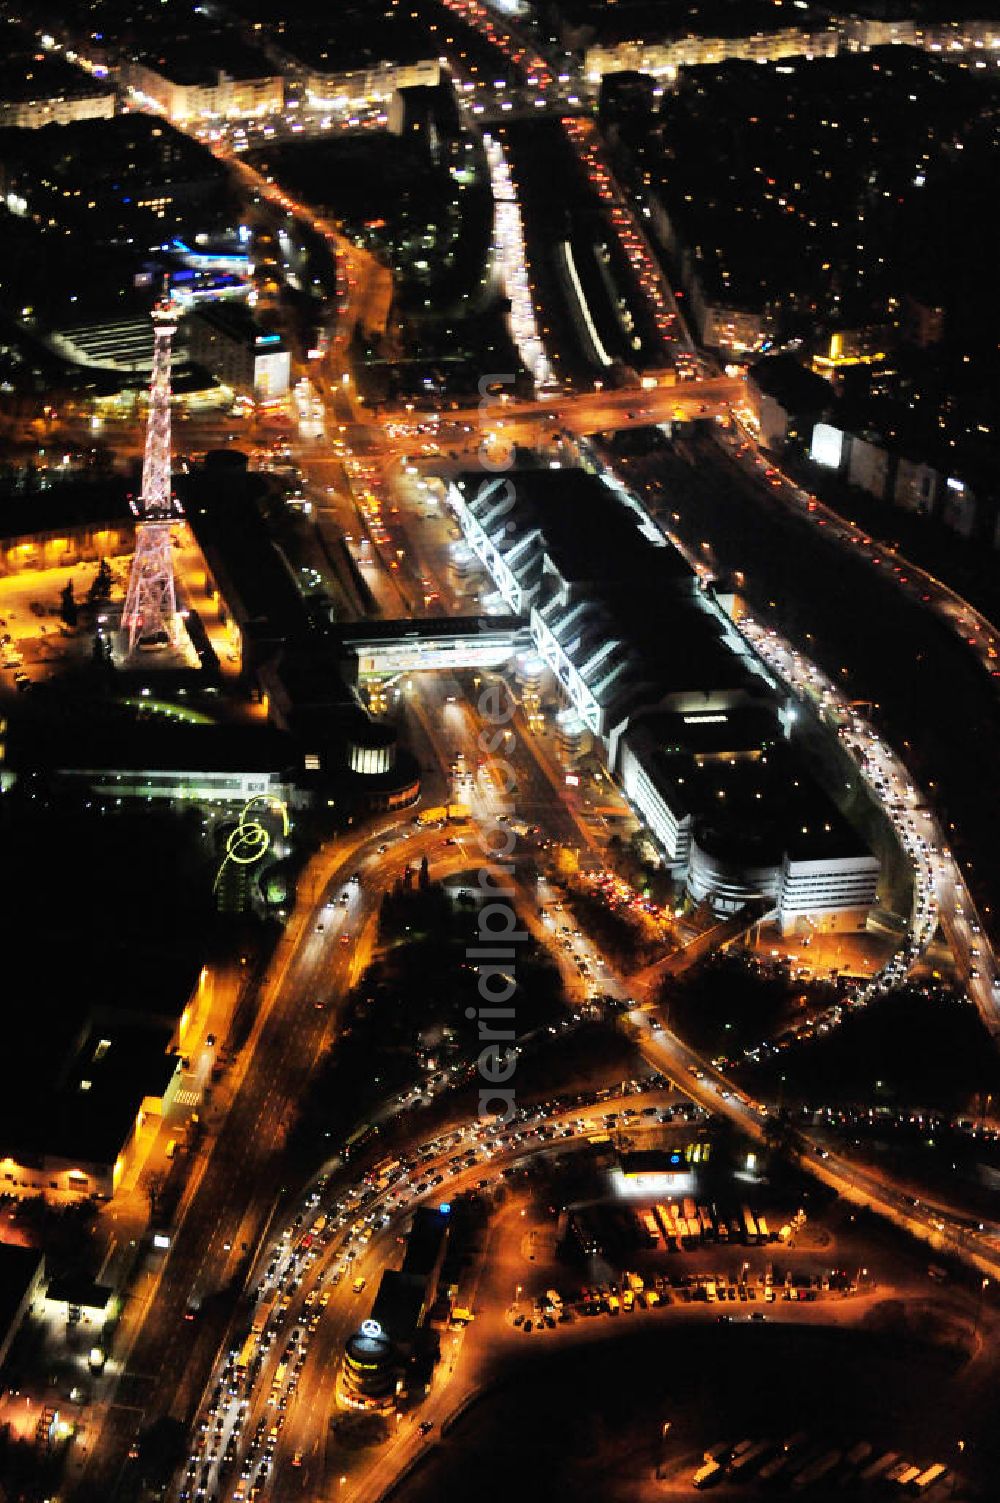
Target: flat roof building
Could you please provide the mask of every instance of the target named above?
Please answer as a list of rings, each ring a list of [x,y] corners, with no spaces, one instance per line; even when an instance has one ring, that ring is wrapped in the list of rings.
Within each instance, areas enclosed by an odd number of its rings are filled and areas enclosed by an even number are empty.
[[[38,1250],[0,1242],[0,1364],[1,1368],[21,1327],[41,1293],[45,1271],[44,1254]]]
[[[48,491],[43,508],[35,496],[6,499],[0,510],[0,576],[84,562],[95,562],[131,551],[134,544],[135,515],[129,504],[124,482],[111,480],[96,484],[67,482]]]
[[[238,211],[235,196],[230,190],[229,171],[204,146],[177,131],[168,121],[137,112],[29,130],[0,129],[0,189],[15,212],[66,228],[84,231],[93,244],[112,243],[157,250],[173,233],[191,236],[227,227]],[[80,162],[87,163],[86,177],[81,178]]]
[[[750,367],[747,384],[748,403],[756,418],[762,443],[766,448],[779,452],[792,440],[810,441],[815,421],[831,407],[835,399],[834,390],[828,381],[808,368],[789,353],[766,357]]]
[[[397,1349],[403,1352],[408,1350],[429,1309],[426,1278],[419,1274],[409,1274],[402,1271],[386,1270],[382,1275],[372,1311],[372,1319],[377,1321]]]
[[[0,126],[36,129],[49,124],[60,125],[82,120],[113,117],[117,106],[114,88],[71,64],[62,56],[53,52],[39,51],[37,45],[28,46],[29,36],[9,23],[0,27]]]
[[[863,928],[878,885],[879,863],[834,809],[788,741],[789,719],[774,680],[730,622],[701,588],[695,573],[641,506],[618,481],[575,470],[519,470],[504,476],[458,475],[447,494],[470,547],[488,570],[507,609],[527,618],[536,652],[552,672],[567,708],[603,745],[609,766],[695,901],[707,900],[719,914],[776,909],[784,928],[813,913],[824,923]]]
[[[284,79],[262,51],[242,43],[234,33],[202,26],[185,36],[164,39],[123,64],[120,72],[131,90],[155,104],[172,122],[183,124],[196,121],[281,113],[284,102]]]
[[[297,77],[303,79],[307,105],[336,116],[379,103],[387,106],[396,89],[438,85],[443,71],[438,48],[411,4],[393,0],[376,8],[350,0],[344,0],[338,7],[335,30],[321,12],[300,9],[281,18],[281,47],[291,60]],[[462,24],[449,17],[449,25]]]
[[[719,914],[734,913],[755,904],[761,914],[776,910],[782,931],[791,932],[806,915],[819,927],[864,928],[876,893],[880,867],[864,840],[850,827],[812,777],[795,745],[787,740],[776,712],[717,709],[683,716],[653,713],[636,718],[622,737],[621,777],[625,793],[648,822],[695,902],[707,901]]]
[[[115,1292],[113,1288],[76,1275],[67,1275],[50,1281],[45,1289],[44,1302],[47,1312],[65,1321],[73,1317],[89,1326],[100,1328],[111,1316],[115,1303]]]
[[[370,1317],[346,1343],[338,1374],[337,1387],[339,1400],[347,1407],[379,1409],[392,1406],[401,1373],[414,1354],[419,1335],[435,1300],[450,1231],[447,1211],[418,1206],[412,1222],[401,1270],[388,1269],[382,1274]]]
[[[566,697],[586,727],[604,741],[614,764],[616,740],[630,712],[670,695],[695,705],[709,694],[742,699],[767,693],[753,661],[739,652],[738,639],[706,606],[695,575],[658,527],[623,495],[590,473],[568,470],[518,470],[507,476],[457,475],[447,493],[470,546],[490,573],[507,610],[527,617],[535,649],[557,678]]]
[[[237,391],[251,392],[263,402],[281,396],[289,390],[291,356],[282,336],[261,326],[246,306],[230,301],[201,304],[191,315],[185,324],[190,357]]]
[[[12,721],[4,746],[0,746],[0,765],[7,774],[49,772],[57,781],[84,786],[99,796],[120,799],[164,800],[201,803],[243,803],[256,795],[270,795],[291,803],[301,757],[291,737],[267,725],[231,726],[168,723],[113,718],[53,723],[47,716],[24,713]]]
[[[418,1277],[425,1280],[425,1297],[428,1310],[433,1305],[449,1239],[450,1225],[447,1211],[418,1206],[407,1240],[407,1248],[401,1271],[406,1276]]]
[[[9,1141],[0,1145],[0,1188],[12,1193],[35,1192],[110,1199],[120,1185],[144,1130],[153,1131],[174,1097],[180,1079],[180,1056],[167,1050],[175,1031],[170,1025],[148,1020],[89,1018],[47,1100],[40,1103],[33,1119],[8,1126]]]

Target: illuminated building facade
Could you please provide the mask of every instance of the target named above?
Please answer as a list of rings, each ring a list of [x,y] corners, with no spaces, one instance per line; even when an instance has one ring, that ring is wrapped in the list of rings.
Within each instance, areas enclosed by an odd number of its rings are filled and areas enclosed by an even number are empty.
[[[383,1272],[369,1320],[347,1341],[337,1377],[337,1400],[347,1408],[391,1409],[408,1361],[413,1357],[436,1297],[449,1239],[450,1207],[446,1204],[438,1208],[419,1207],[414,1214],[402,1268]]]
[[[6,502],[0,514],[0,576],[9,576],[84,563],[93,563],[131,553],[134,545],[135,518],[122,498],[120,503],[113,497],[103,498],[99,514],[86,517],[76,504],[67,487],[56,487],[47,498],[44,513],[45,527],[39,527],[40,509],[34,500]]]
[[[808,59],[836,57],[840,51],[861,52],[884,46],[915,46],[931,52],[960,53],[1000,47],[1000,22],[974,19],[929,24],[907,19],[887,21],[857,17],[831,18],[817,17],[814,25],[770,29],[766,27],[731,35],[701,36],[694,34],[663,39],[629,40],[587,48],[584,68],[590,82],[597,83],[605,74],[632,71],[671,81],[680,70],[738,60],[762,63],[800,57]]]
[[[390,772],[395,763],[396,747],[396,737],[391,728],[373,724],[366,728],[365,740],[352,739],[348,749],[350,771],[363,776],[375,776]]]
[[[338,1375],[338,1396],[345,1407],[375,1410],[392,1409],[397,1389],[398,1359],[392,1343],[379,1322],[373,1318],[363,1321],[360,1329],[348,1339]]]
[[[407,62],[381,62],[367,68],[325,71],[313,68],[307,75],[306,92],[310,107],[318,110],[345,113],[379,101],[390,102],[398,91],[418,87],[435,87],[440,83],[442,74],[440,61],[435,57]]]
[[[200,47],[177,49],[160,57],[145,57],[124,65],[122,72],[125,82],[133,91],[152,103],[172,122],[183,124],[199,120],[236,118],[281,113],[284,101],[284,85],[282,76],[267,72],[265,59],[254,54],[242,60],[232,42],[228,42],[217,64],[200,54]]]
[[[116,97],[113,89],[57,56],[34,51],[11,51],[0,60],[0,128],[37,129],[50,124],[62,125],[83,120],[112,118],[116,108]],[[6,46],[8,37],[0,38]],[[12,29],[4,26],[4,33]]]
[[[171,346],[176,327],[176,315],[170,302],[163,302],[154,307],[154,359],[142,477],[135,550],[121,624],[128,637],[128,655],[172,645],[178,639],[179,629],[172,559],[172,524],[170,389]]]
[[[179,1091],[181,1072],[180,1056],[167,1050],[175,1029],[170,1024],[94,1017],[87,1022],[54,1087],[33,1121],[16,1124],[7,1130],[0,1146],[0,1190],[14,1195],[39,1194],[56,1201],[78,1198],[112,1199],[148,1146]]]
[[[809,370],[792,355],[783,354],[764,358],[750,368],[746,386],[747,400],[764,447],[779,453],[791,440],[809,441],[814,422],[835,402],[833,388],[827,380]]]
[[[187,322],[188,344],[191,359],[205,366],[234,390],[252,394],[264,401],[282,396],[289,391],[291,357],[281,335],[262,328],[244,306],[230,302],[200,306]]]

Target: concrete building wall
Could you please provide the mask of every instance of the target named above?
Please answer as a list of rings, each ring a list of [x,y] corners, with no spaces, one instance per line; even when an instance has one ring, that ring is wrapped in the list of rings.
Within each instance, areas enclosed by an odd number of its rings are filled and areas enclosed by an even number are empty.
[[[911,20],[890,21],[844,18],[817,32],[791,26],[753,35],[721,37],[684,37],[664,41],[636,40],[608,46],[594,44],[585,50],[585,66],[589,81],[597,83],[604,74],[631,70],[672,80],[680,69],[735,60],[774,61],[798,56],[809,58],[834,57],[841,49],[857,52],[888,45],[908,45],[939,52],[1000,48],[1000,21],[964,20],[942,25],[922,25]]]
[[[255,79],[234,79],[220,73],[215,83],[189,84],[176,82],[143,63],[133,62],[122,69],[127,86],[154,101],[172,123],[181,124],[200,118],[233,118],[256,114],[275,114],[282,110],[284,102],[284,84],[280,75],[268,76]]]
[[[107,1200],[113,1196],[116,1180],[116,1165],[69,1159],[61,1156],[42,1156],[37,1159],[10,1155],[0,1158],[0,1191],[13,1195],[40,1194],[46,1199],[99,1197]],[[116,1161],[124,1168],[123,1158]]]
[[[960,480],[947,479],[941,491],[941,519],[963,537],[970,538],[976,528],[977,517],[979,509],[976,496],[970,487]]]
[[[621,786],[628,800],[648,825],[654,837],[662,847],[669,861],[687,865],[690,851],[690,819],[685,815],[675,813],[647,769],[640,754],[632,749],[626,738],[623,742],[621,761]]]
[[[707,347],[738,355],[746,354],[758,349],[769,331],[771,321],[766,312],[732,307],[701,299],[703,311],[699,321],[701,330],[700,342]]]
[[[879,444],[856,435],[851,437],[848,465],[848,481],[879,499],[886,499],[888,488],[890,463],[888,452]]]
[[[752,381],[746,386],[751,406],[758,421],[762,443],[766,448],[779,451],[783,448],[788,432],[788,413],[773,396],[758,390]]]
[[[11,127],[37,129],[49,124],[65,124],[94,119],[111,119],[115,113],[116,100],[113,91],[105,94],[91,96],[42,98],[35,100],[0,101],[0,128]]]
[[[786,856],[782,864],[778,894],[779,921],[783,933],[794,932],[798,924],[808,916],[811,926],[826,931],[840,932],[864,930],[868,914],[875,901],[880,869],[878,857],[865,853],[850,856],[819,859],[796,859]]]
[[[134,546],[134,529],[127,525],[104,526],[88,524],[59,534],[38,533],[0,541],[0,576],[15,575],[49,568],[62,567],[129,554]]]
[[[753,900],[773,898],[777,892],[780,874],[778,865],[754,866],[716,857],[705,850],[693,839],[691,845],[691,855],[686,881],[688,893],[697,903],[707,899],[716,914],[735,914]]]
[[[896,503],[908,510],[927,515],[934,512],[941,484],[941,478],[936,470],[930,465],[901,456],[898,463],[894,487],[894,499]]]
[[[308,74],[306,87],[310,105],[318,109],[343,108],[379,100],[389,101],[397,91],[412,87],[433,87],[440,82],[442,74],[440,61],[435,57],[405,64],[382,63],[372,68],[329,72],[314,70]]]

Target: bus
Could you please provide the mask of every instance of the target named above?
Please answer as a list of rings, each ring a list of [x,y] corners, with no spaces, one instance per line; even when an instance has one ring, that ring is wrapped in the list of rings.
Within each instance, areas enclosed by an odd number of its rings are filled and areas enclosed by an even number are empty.
[[[657,1203],[654,1208],[655,1218],[661,1228],[665,1241],[669,1244],[675,1235],[674,1218],[669,1208],[661,1203]]]
[[[777,1480],[788,1465],[789,1461],[788,1455],[783,1451],[764,1465],[758,1475],[758,1480],[766,1484]]]
[[[741,1209],[745,1242],[749,1245],[756,1245],[758,1238],[758,1231],[756,1222],[749,1208],[744,1205]]]
[[[258,1337],[256,1330],[251,1330],[248,1334],[238,1355],[235,1366],[236,1377],[241,1381],[246,1379],[257,1347]]]
[[[797,1490],[809,1486],[823,1478],[839,1464],[842,1458],[842,1452],[838,1450],[830,1450],[807,1464],[792,1478],[792,1487]]]
[[[768,1440],[763,1440],[756,1443],[741,1455],[734,1459],[730,1468],[731,1477],[736,1478],[749,1477],[757,1466],[761,1465],[766,1455],[772,1448],[772,1442]]]
[[[283,1357],[280,1361],[276,1370],[272,1384],[271,1394],[268,1402],[271,1404],[276,1404],[280,1396],[281,1390],[287,1373],[288,1361]]]
[[[712,1486],[720,1480],[723,1470],[718,1461],[711,1460],[703,1463],[695,1472],[692,1480],[695,1488],[702,1489]]]
[[[797,1431],[783,1441],[781,1448],[775,1457],[765,1463],[758,1475],[760,1482],[767,1483],[779,1481],[786,1468],[798,1465],[797,1454],[802,1452],[809,1439],[808,1431]]]
[[[267,1296],[259,1302],[255,1311],[252,1326],[252,1334],[256,1337],[262,1336],[268,1323],[275,1311],[280,1297],[279,1291],[275,1290],[271,1295]]]
[[[651,1248],[659,1248],[662,1244],[662,1238],[654,1214],[648,1210],[639,1213],[639,1219],[644,1232],[647,1245]]]
[[[883,1477],[885,1473],[899,1461],[899,1452],[887,1451],[870,1463],[860,1472],[858,1480],[863,1484],[873,1482]]]

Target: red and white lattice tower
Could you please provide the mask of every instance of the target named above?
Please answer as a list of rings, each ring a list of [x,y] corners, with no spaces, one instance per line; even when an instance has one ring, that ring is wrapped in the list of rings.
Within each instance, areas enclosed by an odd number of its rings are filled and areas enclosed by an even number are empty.
[[[176,309],[167,297],[153,309],[154,350],[150,398],[136,533],[136,546],[121,623],[128,634],[128,654],[175,644],[179,627],[175,593],[170,523],[175,510],[171,492],[171,433],[170,402],[171,346],[177,323]]]

